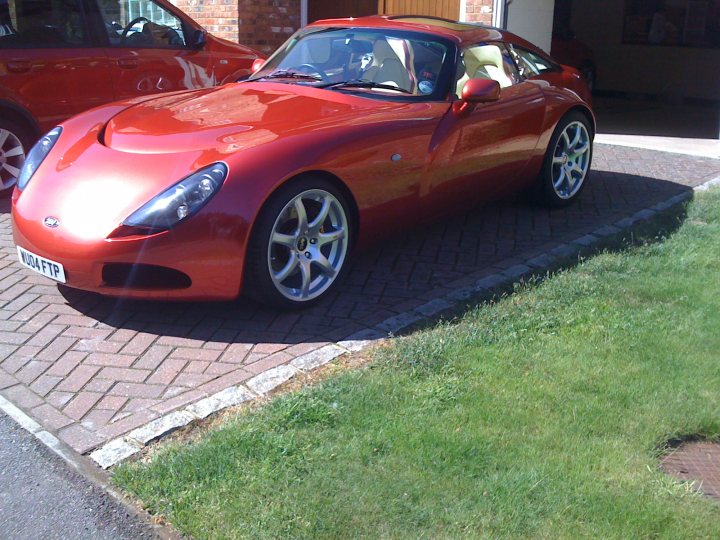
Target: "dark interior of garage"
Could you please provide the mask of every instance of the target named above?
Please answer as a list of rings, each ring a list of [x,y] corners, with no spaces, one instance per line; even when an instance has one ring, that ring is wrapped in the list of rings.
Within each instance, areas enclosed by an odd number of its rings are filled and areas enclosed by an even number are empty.
[[[560,57],[569,50],[586,50],[590,51],[596,110],[600,130],[606,133],[712,139],[720,137],[720,0],[556,0],[553,37],[553,53]]]

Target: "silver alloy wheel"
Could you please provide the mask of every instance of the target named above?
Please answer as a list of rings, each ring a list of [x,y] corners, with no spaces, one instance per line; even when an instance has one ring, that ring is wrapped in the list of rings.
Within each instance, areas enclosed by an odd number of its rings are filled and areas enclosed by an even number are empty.
[[[321,189],[311,189],[297,195],[285,205],[274,223],[268,245],[268,267],[273,284],[282,295],[291,300],[304,302],[317,298],[329,288],[335,280],[342,267],[346,257],[348,245],[348,222],[345,210],[339,200],[333,194]]]
[[[585,125],[579,121],[574,121],[566,126],[558,140],[553,155],[552,176],[553,188],[558,197],[564,200],[570,199],[580,190],[587,175],[590,162],[591,143],[589,134]]]
[[[20,173],[20,170],[25,162],[25,150],[19,138],[11,131],[0,127],[0,189],[8,189],[14,186]]]
[[[0,128],[0,189],[7,189],[13,187],[17,181],[20,170],[25,160],[25,151],[19,138],[12,132],[4,128]]]

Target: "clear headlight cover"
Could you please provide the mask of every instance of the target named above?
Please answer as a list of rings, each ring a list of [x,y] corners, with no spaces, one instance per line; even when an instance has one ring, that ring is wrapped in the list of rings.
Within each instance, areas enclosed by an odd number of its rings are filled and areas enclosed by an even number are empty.
[[[120,228],[129,228],[137,234],[148,234],[170,229],[198,212],[215,195],[222,185],[228,173],[228,167],[222,163],[217,163],[197,171],[155,197],[127,218]]]
[[[33,147],[27,155],[17,179],[17,188],[22,191],[27,185],[45,158],[49,153],[57,141],[63,129],[59,126],[54,128],[40,139]]]

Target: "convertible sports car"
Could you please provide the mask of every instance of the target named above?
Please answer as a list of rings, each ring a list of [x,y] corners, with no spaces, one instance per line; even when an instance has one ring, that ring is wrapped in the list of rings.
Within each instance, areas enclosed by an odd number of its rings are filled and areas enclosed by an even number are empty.
[[[366,18],[319,21],[297,32],[247,80],[215,88],[138,98],[99,107],[68,120],[45,135],[28,155],[13,195],[14,237],[22,264],[68,286],[116,296],[173,299],[231,299],[243,292],[269,304],[302,307],[320,299],[340,280],[352,248],[378,240],[393,231],[470,207],[481,201],[516,190],[531,189],[548,204],[560,207],[576,199],[587,182],[595,124],[586,83],[575,69],[559,65],[527,41],[497,29],[431,18],[374,16]]]

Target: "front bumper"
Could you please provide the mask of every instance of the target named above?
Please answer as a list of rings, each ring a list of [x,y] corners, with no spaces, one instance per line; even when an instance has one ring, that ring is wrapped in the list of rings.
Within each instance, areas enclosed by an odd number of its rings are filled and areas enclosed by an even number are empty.
[[[67,286],[111,296],[152,299],[181,300],[228,300],[239,296],[242,275],[244,247],[230,237],[219,237],[213,226],[199,215],[196,223],[185,223],[197,227],[181,227],[149,237],[131,237],[113,240],[101,239],[80,239],[63,234],[62,225],[52,232],[42,225],[42,218],[26,213],[16,201],[18,192],[13,195],[13,236],[16,244],[33,253],[61,263],[65,270]],[[131,265],[139,269],[166,269],[155,274],[155,279],[143,280],[122,284],[122,270]],[[187,276],[187,280],[173,279],[174,275]]]

